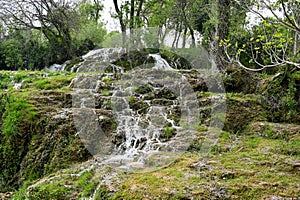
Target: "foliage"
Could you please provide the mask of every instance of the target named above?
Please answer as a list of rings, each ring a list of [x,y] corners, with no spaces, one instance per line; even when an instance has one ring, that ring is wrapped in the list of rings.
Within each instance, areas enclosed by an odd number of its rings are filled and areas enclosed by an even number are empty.
[[[86,53],[90,50],[94,48],[95,46],[99,46],[104,40],[104,36],[106,35],[106,31],[103,27],[103,23],[99,22],[101,15],[101,11],[103,10],[103,6],[100,1],[96,0],[92,3],[86,2],[79,3],[78,10],[80,14],[80,21],[78,25],[78,29],[72,33],[72,38],[74,38],[75,42],[74,41],[76,48],[75,53],[78,57],[79,56]]]
[[[290,71],[289,67],[285,67],[283,72],[281,72],[280,76],[274,78],[273,76],[266,80],[268,85],[268,88],[260,88],[263,90],[262,93],[263,105],[267,108],[269,120],[276,122],[295,122],[295,123],[299,120],[298,116],[299,110],[299,93],[297,93],[297,88],[296,81],[297,81],[293,75]]]
[[[21,48],[17,48],[22,45],[20,42],[15,39],[10,39],[1,43],[1,50],[2,58],[4,61],[5,66],[9,69],[13,69],[13,70],[18,68],[18,66],[23,66],[23,61],[20,49]]]
[[[29,138],[28,137],[28,132],[30,129],[31,123],[34,123],[37,115],[35,107],[29,103],[24,95],[18,96],[11,95],[1,95],[1,101],[2,123],[0,139],[1,144],[0,146],[1,172],[0,178],[6,180],[6,184],[13,181],[8,178],[14,176],[17,172],[19,168],[19,164],[21,161],[27,145],[26,142]]]
[[[24,69],[29,69],[33,70],[36,69],[40,69],[54,61],[55,60],[51,60],[51,55],[49,47],[47,42],[44,37],[40,32],[35,30],[21,31],[12,31],[9,38],[0,43],[0,50],[2,54],[2,59],[3,65],[0,66],[0,69],[7,69],[11,70]]]
[[[299,21],[298,13],[300,7],[298,2],[294,1],[290,1],[286,2],[282,1],[275,1],[271,2],[263,0],[258,1],[254,1],[252,6],[246,5],[241,5],[241,8],[247,12],[253,13],[259,17],[259,23],[255,25],[244,27],[244,33],[236,40],[230,37],[220,41],[220,46],[223,46],[227,56],[227,60],[232,63],[236,63],[240,66],[248,70],[255,71],[260,71],[265,69],[288,65],[294,66],[300,68],[299,59],[299,35],[300,31],[298,27]],[[266,10],[271,13],[269,16],[263,15]]]
[[[65,1],[58,2],[50,1],[31,1],[29,2],[23,1],[16,5],[12,9],[16,14],[9,18],[11,10],[8,9],[12,6],[10,1],[5,1],[1,10],[1,19],[5,24],[6,37],[0,40],[0,69],[8,69],[12,70],[23,69],[41,69],[55,63],[62,63],[67,60],[86,53],[91,49],[100,44],[103,40],[106,32],[103,28],[103,24],[98,21],[102,7],[100,2],[98,6],[83,2],[78,5]],[[23,22],[23,18],[29,19]],[[53,13],[47,16],[46,13]],[[96,18],[95,13],[98,13]]]

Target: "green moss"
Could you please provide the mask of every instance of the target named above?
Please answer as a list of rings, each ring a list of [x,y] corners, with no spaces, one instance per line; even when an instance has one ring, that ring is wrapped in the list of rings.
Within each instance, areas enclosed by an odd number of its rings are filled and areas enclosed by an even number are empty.
[[[300,158],[300,140],[292,140],[290,141],[282,141],[280,144],[276,145],[273,151],[276,153],[285,155],[298,157],[299,160]]]
[[[167,139],[169,139],[173,134],[172,133],[172,129],[167,125],[165,128],[165,134]]]
[[[0,117],[1,130],[0,141],[0,157],[1,161],[0,168],[0,179],[2,178],[6,182],[0,182],[0,185],[4,184],[2,188],[5,190],[7,187],[15,181],[13,177],[19,171],[19,166],[28,147],[28,140],[30,140],[30,132],[38,118],[37,109],[29,101],[26,93],[8,93],[0,97],[1,104],[0,108],[1,112]]]
[[[35,81],[33,84],[35,88],[43,90],[58,89],[63,87],[69,85],[71,81],[74,77],[72,76],[65,76],[60,74],[58,75],[54,74],[53,76],[47,77],[46,78]]]
[[[101,92],[101,94],[105,96],[109,96],[110,95],[110,91],[107,89],[103,89]]]
[[[110,84],[111,80],[109,77],[104,77],[100,80],[108,84]]]
[[[247,143],[247,146],[251,148],[256,148],[259,144],[261,140],[261,138],[259,137],[253,137],[255,138],[251,138]]]
[[[3,115],[2,133],[6,136],[15,136],[22,133],[19,132],[22,126],[22,123],[27,123],[25,122],[33,121],[36,115],[37,115],[36,108],[32,105],[27,102],[26,99],[20,98],[13,96],[8,96],[6,100],[5,112]]]
[[[81,194],[81,197],[88,197],[92,195],[97,186],[97,184],[95,182],[91,181],[93,177],[93,173],[90,171],[88,171],[81,175],[81,176],[76,183],[79,187],[83,188],[83,190]]]
[[[22,85],[21,89],[24,90],[35,90],[39,89],[45,90],[56,89],[60,89],[69,85],[71,81],[75,76],[75,74],[73,74],[66,72],[60,73],[54,72],[32,71],[19,71],[15,72],[5,71],[0,71],[0,88],[3,89],[12,89],[15,83],[22,83]]]
[[[247,126],[249,124],[254,121],[266,121],[267,115],[267,113],[262,106],[259,100],[259,96],[250,95],[244,96],[240,94],[236,94],[232,95],[228,94],[226,104],[227,102],[227,109],[224,130],[230,132],[239,133],[243,131]]]

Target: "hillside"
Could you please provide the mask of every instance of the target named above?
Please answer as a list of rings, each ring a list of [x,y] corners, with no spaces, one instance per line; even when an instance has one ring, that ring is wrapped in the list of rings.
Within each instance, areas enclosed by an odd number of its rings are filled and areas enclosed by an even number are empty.
[[[1,118],[0,151],[1,166],[0,173],[0,199],[7,199],[151,199],[300,199],[300,130],[299,109],[291,110],[287,107],[271,108],[270,99],[279,91],[289,91],[282,83],[277,83],[284,75],[266,75],[248,72],[237,68],[227,70],[227,75],[222,77],[226,93],[224,93],[226,110],[214,112],[219,109],[214,103],[220,98],[220,94],[209,91],[207,80],[201,71],[189,69],[178,69],[174,72],[164,72],[164,85],[159,82],[157,72],[153,75],[157,78],[152,81],[150,72],[143,69],[138,70],[136,75],[132,72],[81,72],[77,73],[37,71],[0,71],[0,114]],[[167,77],[173,78],[170,85],[176,84],[173,73],[182,75],[194,93],[187,95],[186,100],[196,108],[198,115],[186,114],[176,92],[168,87]],[[292,76],[295,88],[299,87],[299,71]],[[211,124],[223,120],[224,124],[221,129]],[[144,72],[148,74],[146,83],[140,82]],[[146,130],[143,136],[137,136],[141,133],[136,131],[142,130]],[[127,85],[137,79],[137,85]],[[159,147],[160,151],[154,153],[153,148]],[[299,98],[299,89],[293,98]],[[127,104],[118,100],[126,98]],[[130,89],[130,93],[120,93]],[[151,143],[155,138],[159,143]],[[130,113],[122,112],[128,108]],[[191,124],[186,118],[194,120]],[[159,111],[164,106],[165,112]]]

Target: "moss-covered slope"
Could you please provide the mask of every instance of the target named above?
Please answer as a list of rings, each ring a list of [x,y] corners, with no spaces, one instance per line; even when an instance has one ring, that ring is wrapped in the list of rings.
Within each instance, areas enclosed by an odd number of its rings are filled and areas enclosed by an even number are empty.
[[[75,86],[72,80],[77,75],[69,73],[27,72],[1,72],[0,73],[0,123],[1,127],[0,136],[0,199],[82,199],[86,198],[97,199],[261,199],[300,198],[300,123],[297,117],[298,109],[292,106],[298,105],[298,91],[293,90],[298,84],[297,79],[282,81],[289,83],[289,87],[280,86],[282,90],[287,92],[280,106],[286,109],[270,109],[278,99],[270,104],[269,99],[277,91],[273,90],[280,77],[255,75],[255,78],[244,80],[241,75],[235,75],[243,72],[230,72],[224,79],[225,87],[229,90],[226,96],[227,108],[224,129],[219,131],[220,135],[217,144],[204,154],[200,152],[204,140],[209,133],[208,126],[210,122],[211,100],[214,95],[207,91],[207,87],[203,81],[194,71],[184,72],[196,94],[201,109],[199,123],[197,127],[197,137],[193,142],[188,150],[167,166],[150,171],[131,172],[119,170],[103,164],[93,158],[78,135],[72,109],[72,93]],[[115,130],[116,125],[113,120],[112,103],[109,99],[115,83],[121,77],[118,75],[100,76],[99,85],[95,101],[95,113],[100,116],[98,121],[104,131],[109,135]],[[137,95],[131,97],[129,102],[132,109],[142,115],[147,108],[141,97],[159,104],[168,106],[171,99],[177,98],[166,90],[155,93],[151,84],[136,88]],[[175,112],[171,119],[178,121],[179,115]],[[284,117],[275,117],[281,114]]]

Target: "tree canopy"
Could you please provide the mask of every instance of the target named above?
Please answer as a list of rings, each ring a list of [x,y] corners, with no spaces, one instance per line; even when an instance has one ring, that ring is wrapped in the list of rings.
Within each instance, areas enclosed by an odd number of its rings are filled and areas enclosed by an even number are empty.
[[[72,58],[76,55],[84,53],[84,46],[90,44],[91,48],[99,43],[104,39],[105,31],[102,27],[102,23],[99,22],[100,12],[103,7],[99,2],[95,1],[93,3],[83,2],[77,4],[66,0],[59,1],[49,0],[22,0],[14,1],[2,0],[2,6],[0,9],[0,19],[5,28],[2,32],[5,36],[1,44],[4,59],[2,68],[16,69],[21,68],[42,68],[53,63],[61,63]],[[17,57],[11,57],[12,48],[19,49],[19,52],[13,52]]]
[[[248,70],[259,71],[272,67],[291,66],[299,68],[300,64],[299,47],[300,18],[299,14],[300,4],[299,0],[245,0],[241,1],[199,0],[127,0],[123,1],[113,0],[112,16],[118,20],[120,30],[123,34],[123,43],[129,42],[134,43],[134,38],[129,38],[138,29],[143,28],[156,27],[158,36],[161,42],[170,30],[174,30],[172,41],[172,47],[185,48],[200,45],[204,46],[215,60],[220,70],[224,72],[227,65],[235,64]],[[3,0],[0,10],[0,49],[1,53],[0,62],[2,69],[39,69],[54,63],[61,63],[85,53],[96,46],[101,46],[106,34],[101,18],[101,13],[104,7],[101,0],[83,0],[79,2],[64,0],[19,0],[15,1]],[[249,16],[256,16],[256,18],[249,18]]]

